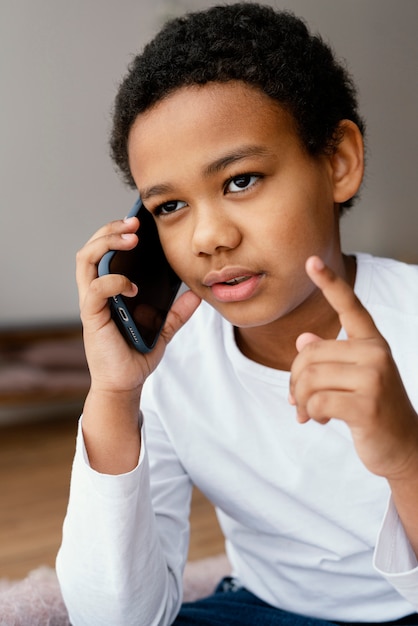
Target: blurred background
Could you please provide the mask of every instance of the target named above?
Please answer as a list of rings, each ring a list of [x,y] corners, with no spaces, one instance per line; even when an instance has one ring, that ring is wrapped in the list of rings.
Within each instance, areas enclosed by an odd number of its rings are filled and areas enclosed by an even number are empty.
[[[118,85],[132,57],[160,26],[167,16],[217,3],[203,0],[38,0],[0,0],[0,82],[1,102],[0,131],[0,327],[72,320],[79,316],[74,276],[74,258],[77,250],[97,228],[109,220],[125,216],[133,201],[134,193],[124,188],[108,156],[108,137],[113,99]],[[290,9],[302,16],[332,44],[339,56],[345,59],[359,86],[361,109],[368,123],[368,169],[360,201],[343,222],[345,249],[418,260],[417,240],[418,224],[417,197],[418,97],[418,1],[412,0],[274,0],[269,4]]]

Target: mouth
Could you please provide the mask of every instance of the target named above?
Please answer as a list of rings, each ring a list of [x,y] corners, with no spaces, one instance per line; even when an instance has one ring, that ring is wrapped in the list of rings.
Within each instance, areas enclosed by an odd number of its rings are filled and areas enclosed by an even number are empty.
[[[230,266],[218,271],[212,271],[207,274],[202,281],[204,286],[211,287],[216,284],[219,284],[233,286],[240,284],[248,280],[257,274],[257,272],[252,271],[247,268],[236,266]]]
[[[246,275],[242,276],[236,277],[226,281],[223,281],[222,284],[234,286],[235,285],[242,284],[240,283],[244,282],[252,277],[249,275]]]
[[[259,285],[264,275],[261,273],[257,273],[239,268],[227,268],[219,272],[211,272],[204,279],[203,284],[209,288],[215,300],[226,303],[231,302],[239,302],[250,299],[257,293]]]

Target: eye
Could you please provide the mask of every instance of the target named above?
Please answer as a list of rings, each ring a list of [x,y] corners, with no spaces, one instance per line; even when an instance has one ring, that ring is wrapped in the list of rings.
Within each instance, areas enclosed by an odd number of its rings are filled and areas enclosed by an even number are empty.
[[[240,174],[239,176],[235,176],[229,180],[225,186],[225,193],[237,193],[241,191],[245,191],[250,188],[254,186],[261,177],[260,174]]]
[[[185,207],[187,203],[186,202],[173,200],[174,201],[169,201],[157,206],[155,210],[153,211],[154,215],[165,215],[173,213]]]
[[[233,177],[229,180],[225,187],[225,193],[235,193],[239,192],[244,191],[250,188],[260,179],[260,175],[252,174],[244,174]]]
[[[227,190],[231,192],[240,191],[247,188],[252,186],[256,181],[258,177],[253,174],[241,174],[238,176],[234,176],[229,182],[226,187]]]

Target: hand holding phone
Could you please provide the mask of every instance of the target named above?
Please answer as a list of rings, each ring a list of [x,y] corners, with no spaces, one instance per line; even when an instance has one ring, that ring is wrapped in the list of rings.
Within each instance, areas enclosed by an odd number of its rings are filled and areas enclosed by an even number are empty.
[[[153,349],[163,327],[168,313],[181,285],[181,281],[172,269],[166,258],[159,239],[158,232],[154,219],[144,206],[139,198],[128,215],[138,217],[140,224],[138,235],[139,242],[134,249],[125,251],[108,251],[101,260],[98,267],[99,277],[108,274],[122,274],[139,287],[136,297],[128,298],[119,294],[109,299],[112,316],[116,324],[130,345],[142,353],[147,353]]]

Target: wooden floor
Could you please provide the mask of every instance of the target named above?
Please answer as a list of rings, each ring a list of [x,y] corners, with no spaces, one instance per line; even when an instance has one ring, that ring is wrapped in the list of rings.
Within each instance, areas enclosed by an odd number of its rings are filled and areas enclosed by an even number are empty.
[[[71,466],[77,425],[76,418],[61,417],[45,422],[0,427],[0,578],[19,579],[25,577],[28,572],[42,565],[53,566],[61,538],[61,530],[67,504]],[[189,559],[197,559],[223,552],[223,541],[213,509],[201,494],[195,490],[192,506],[192,532]]]

